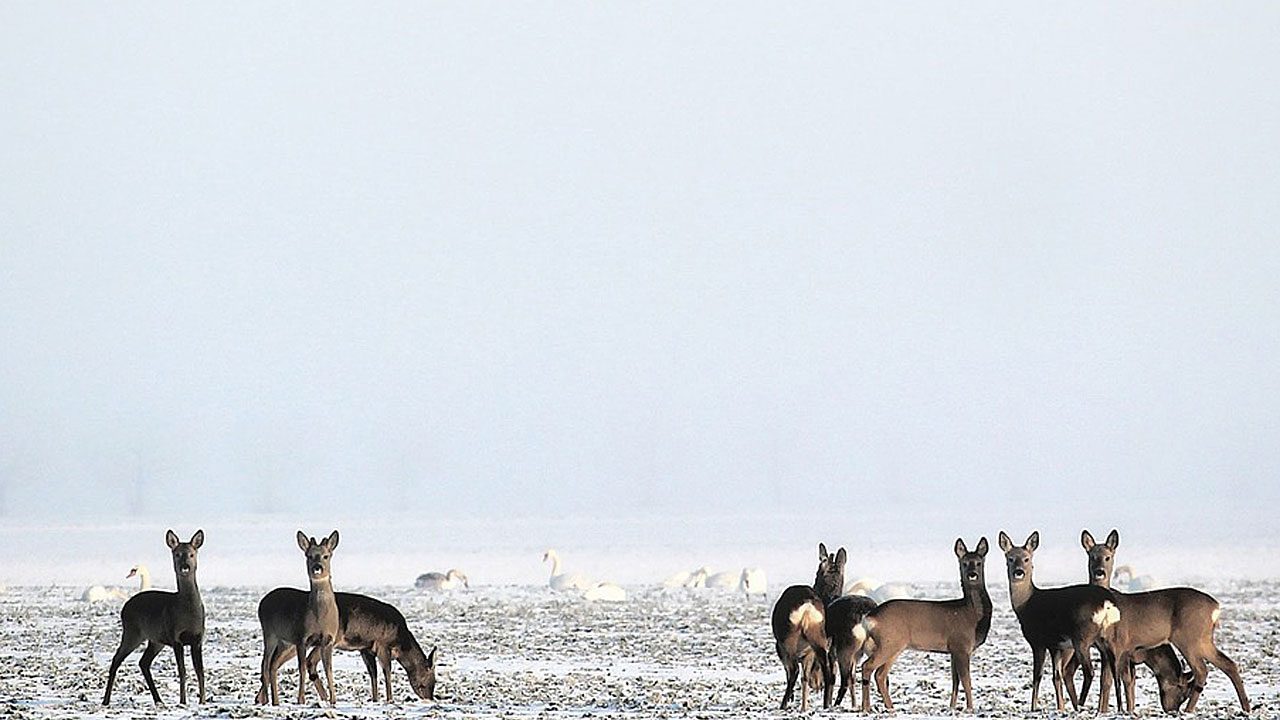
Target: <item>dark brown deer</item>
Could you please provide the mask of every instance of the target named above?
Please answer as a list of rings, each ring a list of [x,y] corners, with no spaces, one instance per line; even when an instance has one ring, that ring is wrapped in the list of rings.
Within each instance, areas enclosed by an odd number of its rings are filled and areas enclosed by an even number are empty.
[[[258,613],[263,632],[264,650],[261,668],[261,683],[258,697],[265,698],[269,689],[272,705],[279,705],[278,676],[271,661],[283,646],[292,645],[298,659],[299,673],[298,704],[305,704],[307,647],[318,647],[325,669],[328,688],[327,699],[331,706],[336,702],[333,683],[332,656],[334,645],[340,635],[340,617],[331,581],[330,566],[332,553],[338,545],[339,535],[337,529],[321,542],[309,537],[299,529],[295,539],[305,554],[310,588],[306,601],[299,613],[289,614],[274,604],[282,597],[268,593],[259,604]]]
[[[864,647],[867,657],[862,666],[862,712],[870,713],[870,681],[873,675],[887,712],[894,710],[888,688],[888,677],[894,661],[906,649],[950,654],[952,674],[951,709],[956,710],[960,683],[964,686],[967,710],[972,711],[974,707],[970,668],[970,661],[974,651],[985,642],[991,624],[992,604],[985,585],[985,560],[989,544],[984,536],[973,551],[969,551],[962,539],[957,539],[953,548],[959,564],[962,595],[961,599],[941,601],[898,599],[885,602],[866,615],[856,632],[864,638]]]
[[[799,585],[789,587],[781,594],[772,611],[771,626],[775,641],[775,649],[787,675],[787,685],[780,707],[784,709],[793,697],[797,679],[801,686],[801,711],[808,710],[808,690],[814,679],[821,674],[824,696],[824,707],[830,707],[834,682],[829,652],[830,642],[826,634],[825,622],[826,604],[817,589],[838,595],[842,586],[844,561],[847,557],[843,548],[834,556],[827,553],[825,545],[819,543],[819,566],[815,578],[814,587]]]
[[[829,641],[829,661],[840,669],[840,688],[834,702],[838,707],[847,690],[861,646],[861,640],[854,637],[854,631],[866,613],[876,605],[875,601],[861,596],[841,596],[844,584],[844,571],[847,561],[847,554],[845,548],[839,548],[835,554],[828,553],[824,544],[819,543],[819,564],[814,583],[814,591],[823,601],[826,607],[825,631]],[[811,686],[820,687],[812,682],[812,678],[820,678],[821,674],[816,670],[810,674]]]
[[[340,619],[340,633],[335,645],[336,649],[359,651],[369,674],[372,702],[378,702],[377,670],[380,663],[383,671],[387,703],[394,702],[391,661],[394,657],[406,669],[412,689],[423,700],[433,700],[436,681],[434,647],[429,654],[424,652],[410,630],[402,613],[392,605],[362,594],[336,592],[335,597]],[[308,598],[308,592],[292,588],[276,588],[261,603],[287,616],[301,614]],[[316,669],[319,658],[318,648],[313,648],[307,660],[309,676],[319,694],[324,695],[324,689]],[[272,675],[277,676],[279,667],[297,654],[294,645],[282,645],[272,660]],[[256,698],[259,704],[266,703],[266,689],[261,687]]]
[[[1242,710],[1248,714],[1250,705],[1238,666],[1216,646],[1213,635],[1219,621],[1221,608],[1217,600],[1201,591],[1186,586],[1134,593],[1113,592],[1121,614],[1121,621],[1116,642],[1128,651],[1143,649],[1150,650],[1166,644],[1172,644],[1185,657],[1193,677],[1185,711],[1194,711],[1208,674],[1208,664],[1212,664],[1228,675],[1234,685]],[[1119,543],[1118,531],[1112,530],[1104,544],[1093,543],[1090,552],[1090,578],[1111,577],[1115,551]],[[1125,685],[1126,707],[1132,713],[1134,698],[1132,666],[1121,659],[1119,665]],[[1082,533],[1082,546],[1093,538]]]
[[[162,704],[151,673],[151,664],[164,645],[174,648],[179,679],[180,704],[187,704],[184,646],[190,646],[192,662],[197,677],[199,703],[205,703],[205,684],[202,651],[202,643],[205,632],[205,613],[196,580],[197,552],[204,540],[204,532],[198,529],[188,542],[182,543],[172,529],[166,532],[166,542],[171,551],[178,592],[151,590],[138,593],[126,602],[121,611],[122,638],[111,663],[102,705],[108,705],[119,666],[143,641],[147,642],[139,666],[156,705]]]
[[[1033,581],[1033,554],[1039,544],[1038,531],[1031,534],[1022,546],[1015,546],[1002,530],[999,535],[999,544],[1005,555],[1011,602],[1025,638],[1031,647],[1033,655],[1031,710],[1035,712],[1038,702],[1038,693],[1046,652],[1051,656],[1056,705],[1059,712],[1066,710],[1063,695],[1063,665],[1069,657],[1064,651],[1070,650],[1076,655],[1086,659],[1088,648],[1098,643],[1103,649],[1103,662],[1114,671],[1115,657],[1110,649],[1116,624],[1121,620],[1122,614],[1111,591],[1094,585],[1077,585],[1048,589],[1037,588]],[[1093,678],[1091,663],[1081,663],[1084,674],[1082,692],[1086,694]],[[1073,707],[1080,708],[1073,687],[1069,687]]]

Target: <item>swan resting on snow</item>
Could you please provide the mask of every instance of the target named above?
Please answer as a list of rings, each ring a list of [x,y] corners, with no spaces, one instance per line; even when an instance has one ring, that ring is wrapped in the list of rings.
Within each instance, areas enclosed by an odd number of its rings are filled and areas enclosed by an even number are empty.
[[[695,570],[678,572],[670,576],[663,581],[662,586],[668,588],[698,588],[704,586],[709,572],[708,568],[704,566]]]
[[[739,585],[739,589],[747,595],[758,594],[762,595],[767,593],[767,578],[763,569],[756,567],[747,567],[742,570]]]
[[[862,577],[847,586],[843,592],[847,595],[858,595],[870,598],[881,604],[893,599],[910,598],[914,596],[913,589],[908,584],[895,582],[884,583],[872,577]]]
[[[548,585],[554,590],[560,591],[573,590],[588,590],[596,585],[586,576],[579,574],[566,574],[561,571],[561,563],[558,553],[553,549],[548,549],[543,555],[543,562],[551,561],[552,567]]]
[[[447,591],[457,589],[458,587],[469,588],[468,577],[458,569],[449,569],[447,573],[429,572],[418,576],[415,582],[415,587],[420,590]]]
[[[610,582],[601,582],[586,590],[583,594],[584,599],[589,601],[612,602],[622,602],[626,600],[626,592],[622,587]]]
[[[95,585],[86,589],[82,595],[81,600],[94,603],[115,600],[124,600],[129,598],[132,593],[125,589],[118,586],[111,586]],[[146,566],[140,564],[131,568],[125,579],[139,577],[139,591],[146,590],[151,587],[150,574]]]

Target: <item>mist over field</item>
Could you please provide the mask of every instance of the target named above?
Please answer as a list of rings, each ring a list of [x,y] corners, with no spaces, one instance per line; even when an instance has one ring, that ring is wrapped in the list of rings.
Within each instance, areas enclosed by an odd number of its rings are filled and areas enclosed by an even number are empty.
[[[859,545],[870,565],[896,547],[933,548],[892,569],[948,579],[953,538],[1041,529],[1066,559],[1082,527],[1110,529],[1184,575],[1277,572],[1255,548],[1280,544],[1270,512],[1280,498],[1280,204],[1280,108],[1275,5],[1004,7],[691,7],[670,4],[561,7],[398,5],[380,10],[6,4],[0,13],[0,471],[0,582],[84,581],[92,568],[158,549],[165,527],[204,528],[220,541],[251,538],[293,563],[292,528],[350,527],[348,551],[409,558],[368,576],[387,582],[453,559],[500,555],[491,578],[541,576],[538,554],[552,543],[578,550],[636,583],[659,571],[653,558],[775,564],[777,574],[809,574],[814,542]],[[1241,561],[1178,566],[1172,550],[1188,541]]]

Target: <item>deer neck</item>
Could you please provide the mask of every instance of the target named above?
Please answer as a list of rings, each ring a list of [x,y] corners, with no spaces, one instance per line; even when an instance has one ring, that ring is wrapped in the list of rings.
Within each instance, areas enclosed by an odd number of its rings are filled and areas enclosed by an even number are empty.
[[[1024,582],[1015,582],[1011,580],[1010,585],[1010,596],[1012,607],[1016,613],[1029,601],[1036,591],[1034,584],[1029,575]]]
[[[198,600],[200,596],[195,573],[194,571],[185,575],[177,572],[176,579],[177,595],[182,598],[194,598]]]
[[[992,605],[987,589],[984,582],[971,584],[967,583],[962,583],[962,597],[969,604],[980,609],[985,613],[990,613]]]
[[[328,604],[332,603],[336,605],[336,598],[332,586],[331,578],[320,579],[320,580],[312,578],[310,581],[310,586],[309,601],[314,604]]]

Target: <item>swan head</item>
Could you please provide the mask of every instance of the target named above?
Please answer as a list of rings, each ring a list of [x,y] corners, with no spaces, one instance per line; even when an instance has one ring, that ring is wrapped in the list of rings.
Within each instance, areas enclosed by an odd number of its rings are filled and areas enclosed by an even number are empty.
[[[467,575],[456,569],[450,569],[446,575],[446,579],[456,581],[461,581],[464,587],[469,589],[469,585]]]
[[[558,560],[558,553],[553,549],[547,549],[544,553],[542,560],[543,562],[554,561]]]

